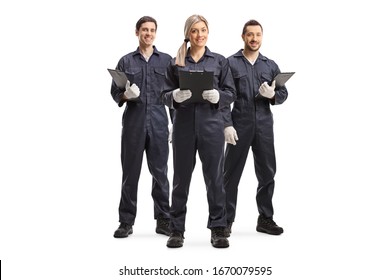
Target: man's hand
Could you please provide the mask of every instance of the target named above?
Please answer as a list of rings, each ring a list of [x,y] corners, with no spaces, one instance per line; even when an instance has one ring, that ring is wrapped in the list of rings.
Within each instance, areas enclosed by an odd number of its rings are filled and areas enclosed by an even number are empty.
[[[134,82],[130,87],[130,83],[131,82],[127,81],[126,86],[126,91],[124,93],[125,99],[130,100],[130,99],[134,99],[140,96],[140,91],[137,85]]]
[[[272,99],[274,97],[275,93],[275,79],[270,87],[267,82],[265,82],[260,86],[259,91],[260,95],[269,99]]]
[[[238,139],[237,133],[233,126],[229,126],[224,129],[224,131],[225,141],[230,144],[235,145],[236,145],[236,142]]]

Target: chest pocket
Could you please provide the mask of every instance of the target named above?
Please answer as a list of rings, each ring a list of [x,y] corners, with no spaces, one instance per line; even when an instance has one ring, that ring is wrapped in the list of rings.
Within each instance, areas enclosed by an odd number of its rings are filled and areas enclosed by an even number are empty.
[[[214,88],[219,88],[219,83],[220,79],[221,69],[218,67],[205,67],[204,71],[209,72],[213,72],[213,82]]]
[[[238,96],[243,95],[248,92],[249,92],[250,88],[250,86],[247,73],[243,71],[232,71],[232,74],[235,86],[237,90],[237,94]]]
[[[165,72],[166,68],[162,67],[156,67],[152,69],[152,79],[154,84],[159,88],[161,88],[164,82],[165,76]]]
[[[260,83],[259,86],[265,82],[269,83],[267,84],[270,85],[271,85],[273,80],[273,78],[271,74],[269,73],[263,73],[265,72],[261,73],[260,79]]]
[[[133,85],[133,83],[137,84],[138,87],[141,87],[142,83],[142,68],[136,67],[128,69],[125,72],[128,79]]]

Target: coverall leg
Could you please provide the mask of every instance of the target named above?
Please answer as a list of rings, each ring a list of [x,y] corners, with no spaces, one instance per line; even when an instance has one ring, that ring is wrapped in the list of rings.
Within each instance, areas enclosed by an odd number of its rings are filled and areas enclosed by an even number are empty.
[[[226,194],[227,223],[234,223],[236,213],[237,197],[239,183],[244,169],[250,147],[252,143],[253,139],[253,132],[249,131],[245,132],[237,129],[237,131],[239,138],[236,145],[227,144],[225,156],[224,173],[224,183]]]
[[[174,125],[172,139],[173,155],[174,173],[172,195],[172,199],[170,211],[170,226],[171,230],[183,232],[185,231],[186,205],[188,198],[190,182],[191,182],[192,173],[194,169],[196,161],[196,140],[193,134],[193,127],[189,126],[189,127]]]
[[[209,127],[207,133],[198,132],[198,147],[199,157],[202,162],[202,167],[204,179],[206,186],[209,209],[209,215],[207,227],[209,228],[220,227],[226,227],[226,195],[223,183],[224,146],[224,141],[225,143],[222,124],[220,127]]]
[[[258,180],[258,184],[256,198],[257,205],[259,214],[263,214],[267,217],[273,217],[274,212],[273,208],[272,199],[273,196],[275,183],[274,178],[276,171],[276,163],[274,146],[273,123],[272,119],[262,123],[261,129],[257,130],[252,149],[254,158],[255,172]]]
[[[168,139],[168,131],[160,130],[162,131],[148,131],[146,138],[146,156],[149,170],[153,178],[152,181],[152,190],[151,194],[154,201],[154,216],[155,220],[158,216],[162,216],[164,218],[169,218],[169,182],[167,176],[168,167],[167,165],[169,152]]]
[[[135,220],[137,208],[137,199],[138,183],[142,166],[143,154],[145,146],[145,133],[138,133],[137,137],[134,137],[135,133],[133,129],[124,126],[122,130],[121,155],[123,177],[122,178],[122,183],[121,198],[119,208],[119,222],[123,222],[128,224],[133,225]]]

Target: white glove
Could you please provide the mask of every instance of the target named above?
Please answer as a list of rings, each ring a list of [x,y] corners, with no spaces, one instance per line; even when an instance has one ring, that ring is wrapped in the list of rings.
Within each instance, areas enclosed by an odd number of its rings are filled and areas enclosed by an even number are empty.
[[[204,90],[202,94],[203,99],[207,100],[212,103],[215,104],[219,101],[220,96],[218,91],[215,89],[211,89],[213,90]]]
[[[271,99],[274,97],[275,93],[274,88],[275,90],[275,79],[270,87],[267,82],[265,82],[260,86],[259,91],[260,95],[262,95],[264,97]]]
[[[126,91],[124,93],[124,97],[125,95],[126,99],[134,99],[140,96],[140,91],[137,85],[134,82],[130,87],[130,83],[131,82],[127,81],[126,86]]]
[[[236,131],[233,126],[229,126],[224,129],[224,131],[225,141],[230,144],[235,145],[236,145],[236,140],[237,142],[238,138]]]
[[[192,92],[189,90],[180,90],[180,88],[176,89],[172,92],[173,98],[177,103],[181,103],[188,99],[192,96]]]

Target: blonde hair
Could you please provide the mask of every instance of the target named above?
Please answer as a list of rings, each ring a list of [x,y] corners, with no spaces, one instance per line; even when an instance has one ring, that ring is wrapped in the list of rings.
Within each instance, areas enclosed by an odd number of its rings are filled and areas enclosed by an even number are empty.
[[[203,16],[199,15],[192,15],[186,20],[184,28],[184,34],[185,38],[177,53],[175,64],[179,66],[185,66],[185,59],[187,51],[187,44],[189,41],[190,34],[191,28],[193,25],[201,21],[205,23],[208,30],[208,23],[206,19]]]

